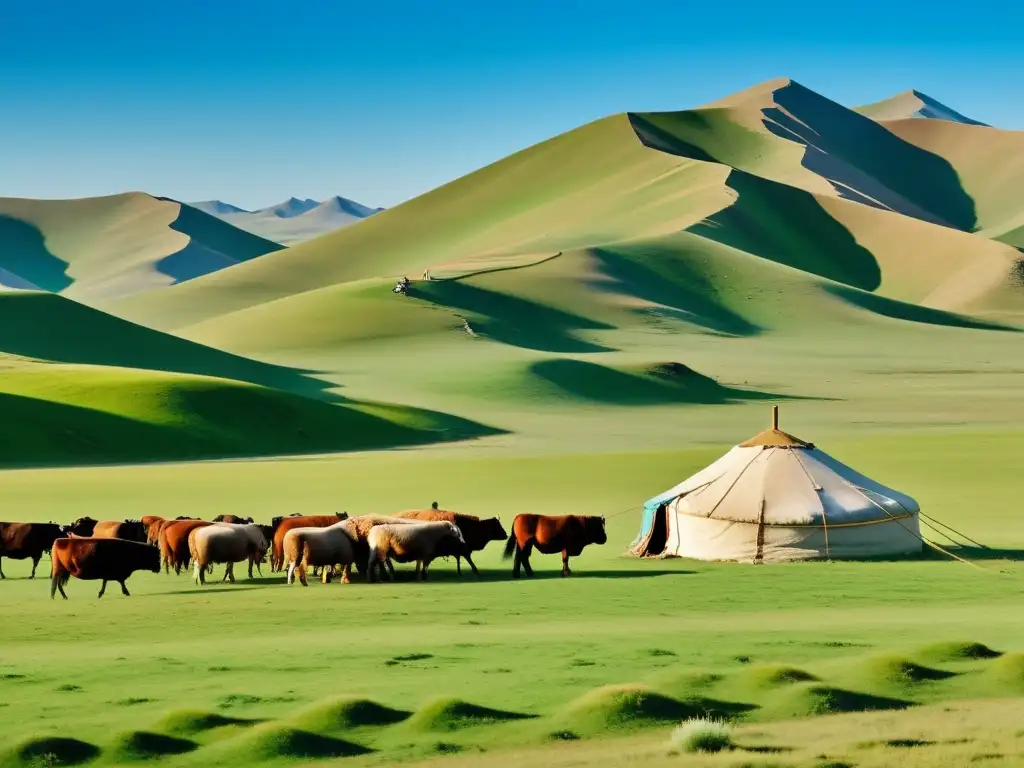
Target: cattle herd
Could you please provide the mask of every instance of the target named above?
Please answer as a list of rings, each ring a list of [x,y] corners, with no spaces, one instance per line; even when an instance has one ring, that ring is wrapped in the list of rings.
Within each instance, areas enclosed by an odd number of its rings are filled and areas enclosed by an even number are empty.
[[[98,521],[86,516],[64,527],[55,523],[0,522],[0,578],[4,578],[2,558],[32,559],[32,579],[43,553],[51,552],[51,599],[59,592],[66,599],[64,587],[71,578],[102,581],[99,597],[103,597],[108,581],[118,582],[124,595],[129,595],[125,582],[134,571],[176,573],[191,568],[196,584],[202,585],[215,564],[225,565],[223,581],[235,582],[234,564],[247,562],[250,579],[269,555],[271,572],[284,572],[288,585],[297,580],[307,587],[307,573],[320,574],[325,585],[339,572],[341,583],[350,583],[352,565],[369,581],[394,578],[393,561],[416,564],[416,580],[426,580],[429,566],[437,558],[454,556],[459,575],[463,558],[477,576],[479,572],[471,555],[485,548],[489,542],[507,540],[503,556],[514,557],[513,576],[519,578],[521,569],[533,577],[530,556],[533,550],[546,554],[562,553],[562,576],[569,576],[569,557],[578,556],[586,545],[606,543],[604,517],[520,515],[515,518],[510,536],[497,518],[486,519],[438,509],[436,502],[431,509],[401,512],[392,516],[368,515],[350,517],[344,512],[331,515],[275,517],[269,526],[232,515],[219,515],[211,521],[182,517],[168,519],[152,516],[126,521]]]

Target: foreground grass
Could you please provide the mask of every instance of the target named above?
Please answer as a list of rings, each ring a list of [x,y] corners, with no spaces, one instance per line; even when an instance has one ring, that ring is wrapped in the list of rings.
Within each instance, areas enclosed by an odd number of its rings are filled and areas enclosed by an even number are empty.
[[[558,558],[538,559],[540,579],[513,583],[496,544],[477,558],[484,575],[456,580],[453,567],[439,563],[429,584],[286,587],[279,575],[199,590],[185,576],[139,575],[131,579],[132,598],[95,599],[96,585],[73,582],[68,603],[49,602],[45,580],[29,581],[25,564],[4,560],[9,580],[1,584],[0,737],[7,742],[55,733],[93,745],[114,762],[162,749],[168,761],[219,764],[347,755],[346,762],[410,760],[457,752],[504,754],[517,745],[574,742],[549,752],[584,750],[590,738],[653,729],[662,750],[679,719],[706,713],[766,723],[824,713],[1022,694],[1019,598],[1024,571],[1012,560],[1024,539],[1013,513],[1021,482],[1012,466],[1024,443],[1019,432],[991,432],[824,444],[835,456],[919,497],[926,511],[998,550],[970,552],[980,567],[936,559],[878,563],[812,563],[763,568],[673,560],[643,562],[620,557],[638,525],[635,510],[609,517],[609,544],[579,557],[571,580],[557,578]],[[722,452],[711,447],[668,453],[519,458],[454,449],[316,459],[8,472],[0,496],[8,519],[35,519],[242,512],[261,518],[293,511],[386,511],[440,501],[446,506],[505,519],[518,511],[612,513],[636,506]],[[968,640],[1008,653],[995,659],[961,651]],[[939,638],[956,643],[928,649]]]

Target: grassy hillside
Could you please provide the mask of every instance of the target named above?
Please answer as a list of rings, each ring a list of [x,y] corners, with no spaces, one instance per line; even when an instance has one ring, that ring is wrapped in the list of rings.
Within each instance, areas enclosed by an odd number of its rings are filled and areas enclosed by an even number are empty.
[[[936,121],[895,120],[884,122],[886,129],[909,143],[947,159],[955,170],[965,190],[974,201],[977,213],[975,228],[981,234],[1016,247],[1024,247],[1024,192],[1024,131],[1007,131],[989,127]]]
[[[127,322],[60,296],[39,292],[0,292],[0,410],[13,431],[0,452],[0,464],[45,464],[146,461],[236,455],[256,455],[370,449],[474,437],[494,431],[460,418],[415,408],[352,401],[326,390],[329,385],[296,369],[258,362]]]
[[[0,198],[0,267],[39,288],[91,301],[107,300],[187,280],[281,249],[280,245],[241,230],[176,201],[140,193],[127,193],[113,196],[67,200],[45,200]]]
[[[723,207],[728,201],[721,183],[729,169],[646,150],[635,137],[627,119],[621,115],[592,123],[526,150],[355,225],[208,278],[110,305],[111,310],[162,328],[179,328],[218,315],[333,284],[375,277],[416,277],[426,268],[472,259],[511,255],[550,256],[559,251],[632,237],[676,231]]]
[[[82,365],[20,365],[0,368],[0,415],[10,436],[0,447],[0,465],[9,466],[183,461],[234,456],[275,455],[381,449],[477,436],[491,432],[470,422],[409,409],[358,404],[333,404],[251,384],[190,375]]]

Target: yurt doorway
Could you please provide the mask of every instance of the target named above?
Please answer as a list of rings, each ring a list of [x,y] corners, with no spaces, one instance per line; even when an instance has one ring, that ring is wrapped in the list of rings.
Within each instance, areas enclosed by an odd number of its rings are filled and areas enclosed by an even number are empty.
[[[658,556],[663,554],[667,543],[668,535],[667,508],[667,504],[661,504],[657,508],[649,539],[643,556]]]

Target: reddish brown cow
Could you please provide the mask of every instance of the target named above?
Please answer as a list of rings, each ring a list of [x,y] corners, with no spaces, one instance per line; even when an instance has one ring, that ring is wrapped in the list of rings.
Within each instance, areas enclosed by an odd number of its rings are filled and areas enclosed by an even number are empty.
[[[118,581],[125,596],[130,595],[125,584],[126,579],[136,571],[144,569],[159,574],[160,558],[158,549],[141,543],[112,538],[64,538],[54,542],[52,553],[51,586],[51,600],[58,590],[63,598],[68,599],[63,587],[72,576],[85,580],[103,580],[98,596],[103,597],[108,581]]]
[[[465,543],[461,543],[453,538],[443,540],[435,551],[437,557],[456,557],[457,573],[461,576],[461,559],[465,558],[476,576],[480,574],[471,557],[472,553],[483,550],[489,542],[505,540],[508,535],[497,518],[482,520],[479,517],[433,508],[428,510],[418,510],[399,513],[396,517],[426,521],[447,521],[455,523],[463,535]]]
[[[146,543],[147,539],[146,529],[141,521],[98,521],[95,525],[91,534],[92,538],[115,538],[142,543]]]
[[[30,579],[35,577],[38,564],[43,553],[52,549],[53,542],[63,535],[61,527],[54,523],[34,523],[0,522],[0,579],[6,579],[2,569],[2,557],[14,559],[31,559],[33,563]]]
[[[328,527],[348,518],[347,512],[343,512],[332,515],[314,516],[303,516],[289,517],[282,520],[274,532],[271,556],[271,572],[282,571],[284,564],[283,542],[285,534],[293,528],[314,527]]]
[[[531,514],[523,514],[516,517],[513,522],[513,531],[507,542],[504,553],[505,559],[515,554],[513,577],[519,579],[521,565],[529,578],[534,575],[529,560],[533,548],[543,554],[562,553],[562,576],[567,577],[571,573],[568,563],[570,556],[579,556],[587,544],[606,544],[605,518],[596,516],[546,516]]]
[[[160,533],[158,540],[160,556],[165,568],[165,572],[169,573],[171,566],[179,576],[182,569],[188,569],[191,562],[191,556],[189,546],[189,534],[196,528],[213,525],[213,522],[198,520],[175,520],[166,525]]]

